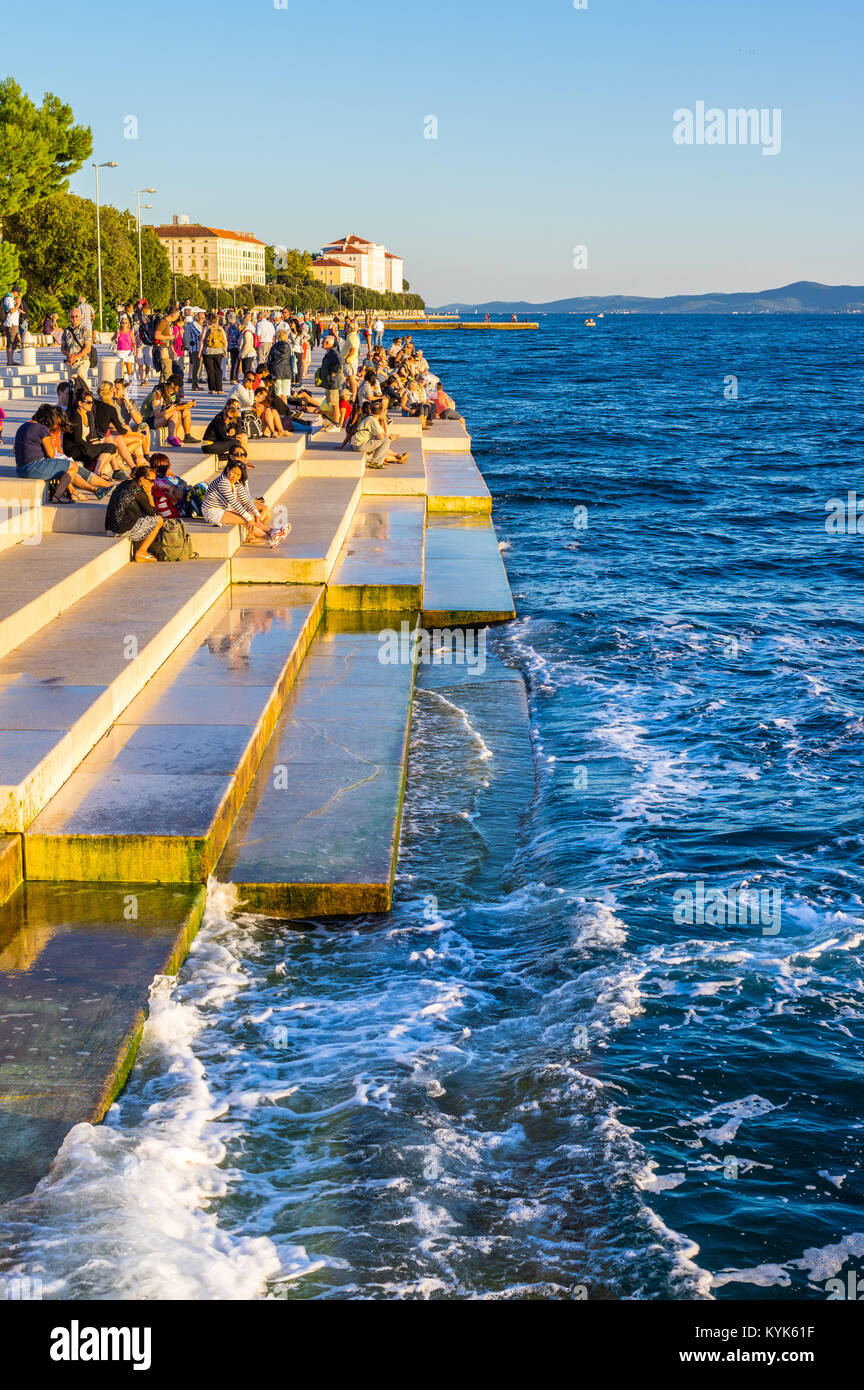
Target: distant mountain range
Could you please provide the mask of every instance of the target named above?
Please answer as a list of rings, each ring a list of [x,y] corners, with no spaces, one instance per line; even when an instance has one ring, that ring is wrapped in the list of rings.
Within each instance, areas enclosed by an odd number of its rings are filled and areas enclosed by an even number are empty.
[[[679,295],[656,298],[624,295],[575,297],[542,303],[522,301],[492,301],[480,304],[460,302],[440,305],[440,311],[463,313],[468,312],[537,314],[550,313],[664,313],[687,314],[772,313],[840,313],[864,310],[864,286],[829,286],[817,282],[801,281],[778,288],[752,293],[710,293],[702,295]]]

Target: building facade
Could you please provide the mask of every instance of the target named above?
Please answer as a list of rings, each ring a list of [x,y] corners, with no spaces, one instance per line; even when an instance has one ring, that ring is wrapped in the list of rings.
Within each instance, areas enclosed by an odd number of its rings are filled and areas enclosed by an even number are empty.
[[[350,268],[354,274],[354,284],[380,292],[393,291],[401,293],[404,264],[401,258],[388,251],[385,246],[352,234],[324,245],[319,262],[337,260]]]
[[[186,276],[195,275],[213,285],[229,289],[242,284],[265,284],[265,243],[250,234],[190,223],[187,217],[174,215],[171,225],[156,226],[153,230],[166,250],[173,273]]]
[[[334,257],[324,256],[313,261],[311,271],[312,277],[328,287],[332,287],[356,283],[354,268],[345,261]]]
[[[403,293],[404,262],[401,258],[390,252],[385,252],[386,276],[386,287],[390,292]]]

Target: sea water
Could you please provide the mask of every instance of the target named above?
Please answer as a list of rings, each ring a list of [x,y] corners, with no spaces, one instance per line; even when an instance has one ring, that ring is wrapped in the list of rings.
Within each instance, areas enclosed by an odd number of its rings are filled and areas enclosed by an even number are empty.
[[[178,978],[156,982],[143,1046],[128,1087],[101,1127],[77,1126],[38,1192],[1,1213],[12,1268],[41,1279],[46,1298],[201,1298],[817,1299],[864,1269],[862,890],[864,714],[864,534],[825,522],[861,480],[862,319],[855,317],[604,317],[593,330],[564,316],[543,318],[539,332],[417,335],[472,429],[475,455],[488,481],[520,617],[488,635],[488,674],[524,683],[530,724],[496,698],[467,701],[427,672],[418,690],[396,900],[390,916],[292,925],[243,914],[225,886],[211,885],[206,922]]]

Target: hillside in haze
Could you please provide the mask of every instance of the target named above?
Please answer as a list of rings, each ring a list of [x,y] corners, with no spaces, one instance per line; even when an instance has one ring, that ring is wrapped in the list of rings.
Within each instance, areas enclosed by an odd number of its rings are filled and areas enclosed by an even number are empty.
[[[455,302],[440,306],[441,311],[497,313],[582,313],[607,312],[700,314],[757,313],[840,313],[864,310],[864,286],[831,286],[809,281],[800,281],[780,288],[752,293],[708,293],[702,296],[680,295],[655,298],[632,296],[583,296],[541,303],[499,300],[478,304]]]

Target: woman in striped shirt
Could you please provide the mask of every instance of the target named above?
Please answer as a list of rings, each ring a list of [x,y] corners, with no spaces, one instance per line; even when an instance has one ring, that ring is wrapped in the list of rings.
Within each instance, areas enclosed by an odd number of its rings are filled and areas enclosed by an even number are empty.
[[[238,523],[244,526],[244,543],[260,543],[266,539],[272,549],[288,534],[290,526],[278,529],[268,529],[259,518],[259,514],[243,481],[243,471],[240,461],[229,461],[224,470],[209,484],[202,503],[202,512],[205,521],[212,525],[220,526]]]

